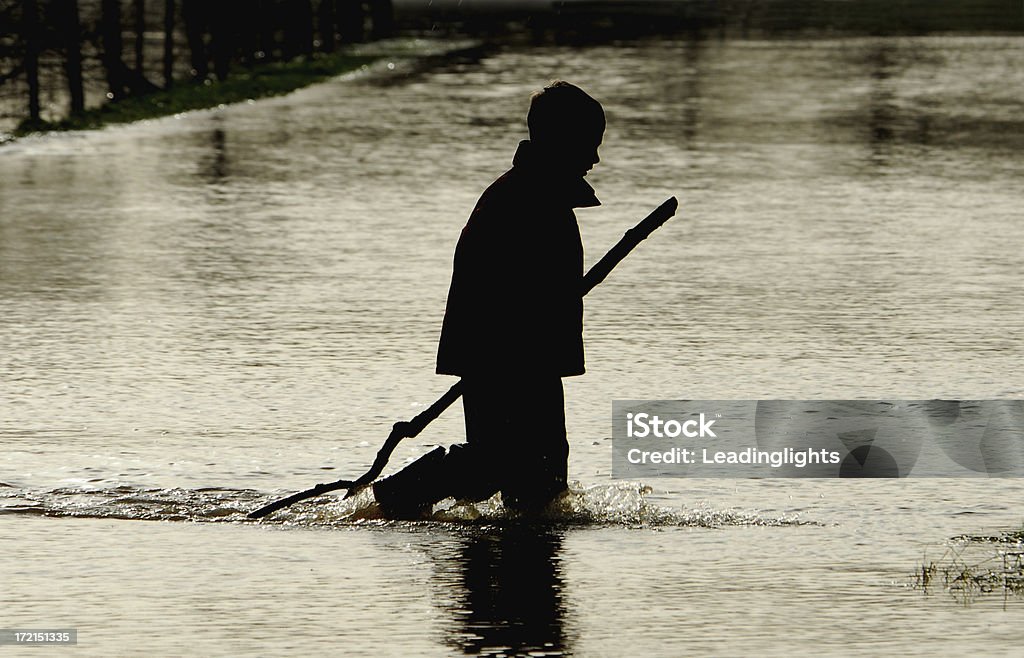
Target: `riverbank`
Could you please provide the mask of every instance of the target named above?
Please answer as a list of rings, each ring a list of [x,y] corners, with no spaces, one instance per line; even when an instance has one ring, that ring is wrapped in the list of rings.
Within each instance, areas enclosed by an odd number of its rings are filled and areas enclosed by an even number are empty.
[[[301,57],[289,62],[275,62],[248,68],[241,66],[234,68],[226,80],[180,81],[170,89],[103,104],[75,116],[56,121],[23,121],[9,134],[0,133],[0,144],[32,134],[64,131],[97,129],[110,125],[123,124],[268,97],[283,95],[337,76],[369,68],[375,63],[400,59],[419,59],[428,62],[439,57],[449,57],[481,47],[479,42],[468,40],[453,40],[404,37],[357,45],[332,54],[319,54],[309,58]]]
[[[346,52],[308,58],[302,58],[289,62],[276,62],[251,68],[237,67],[225,81],[181,81],[170,89],[107,103],[74,116],[55,122],[25,120],[14,130],[13,137],[42,132],[93,129],[108,125],[127,123],[259,98],[284,94],[338,75],[365,67],[382,56]]]

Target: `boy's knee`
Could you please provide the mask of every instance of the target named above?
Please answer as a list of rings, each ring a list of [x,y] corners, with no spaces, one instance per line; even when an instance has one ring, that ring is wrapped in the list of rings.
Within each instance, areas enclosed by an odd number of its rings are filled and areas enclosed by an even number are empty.
[[[443,447],[438,447],[424,455],[396,473],[374,483],[372,487],[375,499],[387,516],[395,518],[418,518],[436,502],[445,497],[445,486],[444,467],[445,451]]]
[[[429,511],[434,504],[447,497],[476,501],[487,499],[497,492],[495,465],[479,447],[463,444],[450,446],[447,453],[443,447],[438,447],[421,457],[398,472],[373,484],[374,497],[386,515],[396,518],[418,518]]]

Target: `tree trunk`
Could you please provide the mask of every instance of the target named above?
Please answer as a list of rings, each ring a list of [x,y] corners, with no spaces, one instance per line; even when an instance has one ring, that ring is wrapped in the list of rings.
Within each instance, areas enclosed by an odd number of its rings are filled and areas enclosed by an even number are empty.
[[[311,0],[289,0],[286,8],[287,16],[284,50],[285,58],[290,59],[300,55],[308,56],[312,54],[313,44],[313,14]]]
[[[144,75],[144,50],[145,24],[145,0],[133,0],[135,24],[135,72],[140,76]]]
[[[214,71],[219,81],[227,80],[231,57],[234,51],[233,22],[237,14],[232,10],[235,4],[224,0],[212,4],[210,20],[211,47],[214,64]]]
[[[269,62],[277,59],[276,26],[276,8],[273,0],[257,0],[257,28],[259,45],[257,50],[262,56],[256,55],[257,59],[264,59]]]
[[[164,89],[170,89],[173,85],[174,30],[175,14],[175,4],[174,0],[165,0],[164,21],[163,64]]]
[[[260,32],[262,3],[257,0],[250,0],[239,10],[235,10],[233,19],[234,25],[235,43],[233,51],[235,56],[240,57],[241,63],[248,68],[252,68],[261,57],[257,54],[262,50],[260,42]]]
[[[335,34],[335,13],[334,4],[335,0],[321,0],[318,9],[318,29],[320,37],[321,47],[321,51],[327,53],[334,52],[336,47]]]
[[[205,12],[203,0],[182,0],[182,12],[188,45],[190,50],[190,61],[193,78],[198,81],[205,80],[209,72],[208,60],[204,38],[206,27]]]
[[[40,35],[38,15],[38,8],[36,0],[24,0],[23,7],[23,32],[25,43],[24,66],[29,92],[28,105],[30,122],[39,122],[41,118],[41,110],[39,94],[39,65]]]
[[[297,14],[296,21],[297,35],[299,40],[298,51],[302,55],[308,57],[312,56],[314,47],[314,14],[311,0],[297,0],[296,12]]]
[[[109,97],[113,100],[119,100],[125,97],[125,66],[122,60],[123,45],[121,27],[121,10],[119,0],[102,0],[101,7],[100,31],[102,44],[102,53],[101,58],[106,74],[109,91]]]
[[[373,39],[381,39],[391,36],[394,27],[393,8],[391,0],[371,0],[370,5],[372,36]]]
[[[70,99],[70,114],[75,115],[84,111],[84,93],[82,69],[81,38],[81,26],[80,22],[78,0],[61,0],[56,4],[65,44],[65,71],[67,79]]]
[[[364,40],[364,23],[365,17],[362,2],[358,0],[337,0],[337,17],[342,43],[356,43]]]

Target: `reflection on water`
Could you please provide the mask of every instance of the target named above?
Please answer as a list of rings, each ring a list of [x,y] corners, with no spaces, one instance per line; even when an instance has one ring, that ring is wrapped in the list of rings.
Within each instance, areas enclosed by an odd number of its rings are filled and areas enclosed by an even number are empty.
[[[211,183],[216,183],[225,178],[229,175],[228,167],[229,163],[229,159],[226,146],[226,133],[223,128],[217,127],[212,132],[209,142],[212,148],[212,158],[205,174]]]
[[[436,587],[445,590],[443,600],[451,620],[445,625],[446,645],[467,655],[563,655],[572,653],[566,630],[566,603],[561,570],[563,529],[526,524],[516,524],[500,527],[485,528],[457,537],[454,541],[456,548],[435,558]]]

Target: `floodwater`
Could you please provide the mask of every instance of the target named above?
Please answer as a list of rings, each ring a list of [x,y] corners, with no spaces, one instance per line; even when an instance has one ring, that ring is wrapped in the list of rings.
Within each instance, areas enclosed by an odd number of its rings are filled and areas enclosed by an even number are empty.
[[[1013,655],[1024,641],[1022,600],[999,592],[972,600],[909,586],[923,562],[942,557],[951,536],[1020,527],[1023,486],[1013,479],[611,481],[611,404],[614,399],[1021,398],[1024,345],[1022,181],[1024,177],[1024,42],[1020,38],[946,36],[639,41],[608,46],[511,48],[420,66],[406,56],[284,97],[98,131],[19,140],[0,149],[0,477],[0,628],[76,628],[82,655],[484,654],[579,655]],[[605,104],[609,128],[592,181],[605,205],[578,212],[591,264],[627,228],[671,194],[680,198],[680,211],[586,299],[587,375],[565,383],[574,493],[552,520],[535,525],[508,521],[494,505],[442,510],[432,523],[385,523],[360,518],[361,502],[320,499],[253,523],[243,513],[286,493],[364,472],[394,421],[409,419],[454,383],[431,372],[456,238],[479,192],[510,164],[531,92],[556,76],[577,82]],[[436,445],[461,441],[461,410],[456,406],[394,455],[395,466]]]

